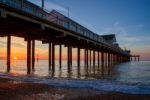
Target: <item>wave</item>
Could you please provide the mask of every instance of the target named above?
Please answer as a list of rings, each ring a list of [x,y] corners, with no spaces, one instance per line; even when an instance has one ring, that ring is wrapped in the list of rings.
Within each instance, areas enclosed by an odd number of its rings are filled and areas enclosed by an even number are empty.
[[[150,84],[131,84],[118,82],[114,81],[106,80],[90,80],[74,79],[56,79],[58,78],[54,79],[44,78],[28,76],[16,76],[0,73],[0,77],[4,78],[8,78],[16,81],[21,81],[26,82],[39,83],[46,84],[50,86],[66,88],[80,88],[93,89],[98,91],[115,92],[119,92],[133,94],[150,94]]]

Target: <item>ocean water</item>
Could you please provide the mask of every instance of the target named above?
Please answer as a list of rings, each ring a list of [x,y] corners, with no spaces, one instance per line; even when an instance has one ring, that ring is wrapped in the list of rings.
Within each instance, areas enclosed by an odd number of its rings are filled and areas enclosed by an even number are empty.
[[[27,75],[26,72],[26,61],[24,60],[13,60],[11,66],[11,71],[10,73],[6,73],[6,61],[4,60],[0,60],[0,77],[5,77],[10,78],[16,80],[26,81],[30,82],[43,83],[47,84],[51,86],[61,87],[80,88],[90,88],[101,91],[118,92],[128,93],[137,94],[150,94],[150,61],[131,62],[127,62],[119,64],[109,66],[105,66],[103,71],[101,67],[95,66],[95,71],[92,66],[86,67],[85,67],[83,62],[81,62],[81,66],[80,71],[77,70],[77,66],[76,61],[73,61],[73,64],[72,69],[68,74],[67,67],[67,62],[63,60],[62,66],[62,70],[59,69],[59,65],[57,60],[55,69],[56,67],[55,73],[52,74],[52,72],[48,71],[48,61],[46,60],[39,60],[41,61],[35,63],[35,72],[31,73],[31,75]],[[97,66],[97,61],[96,64]]]

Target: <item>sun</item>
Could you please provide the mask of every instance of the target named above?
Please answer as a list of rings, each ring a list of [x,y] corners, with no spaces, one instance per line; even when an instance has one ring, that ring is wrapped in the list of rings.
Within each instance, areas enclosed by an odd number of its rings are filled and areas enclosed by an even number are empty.
[[[12,58],[15,60],[17,60],[17,57]]]

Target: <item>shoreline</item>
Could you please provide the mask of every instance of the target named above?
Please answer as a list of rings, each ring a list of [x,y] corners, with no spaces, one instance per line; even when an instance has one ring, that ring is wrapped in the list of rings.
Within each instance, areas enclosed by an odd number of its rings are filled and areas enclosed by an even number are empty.
[[[150,100],[150,94],[148,95],[146,95],[130,94],[115,92],[102,92],[91,89],[73,88],[63,88],[50,86],[45,84],[37,83],[25,82],[19,81],[15,81],[11,79],[5,78],[0,78],[0,100],[101,100],[99,99],[106,100]]]

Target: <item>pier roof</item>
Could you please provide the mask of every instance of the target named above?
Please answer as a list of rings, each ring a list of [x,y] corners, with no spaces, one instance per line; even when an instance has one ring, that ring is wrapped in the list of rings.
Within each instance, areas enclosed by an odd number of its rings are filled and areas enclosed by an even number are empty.
[[[116,43],[117,41],[116,42],[116,38],[115,34],[108,34],[106,35],[101,35],[101,37],[102,37],[108,42],[112,44]]]

